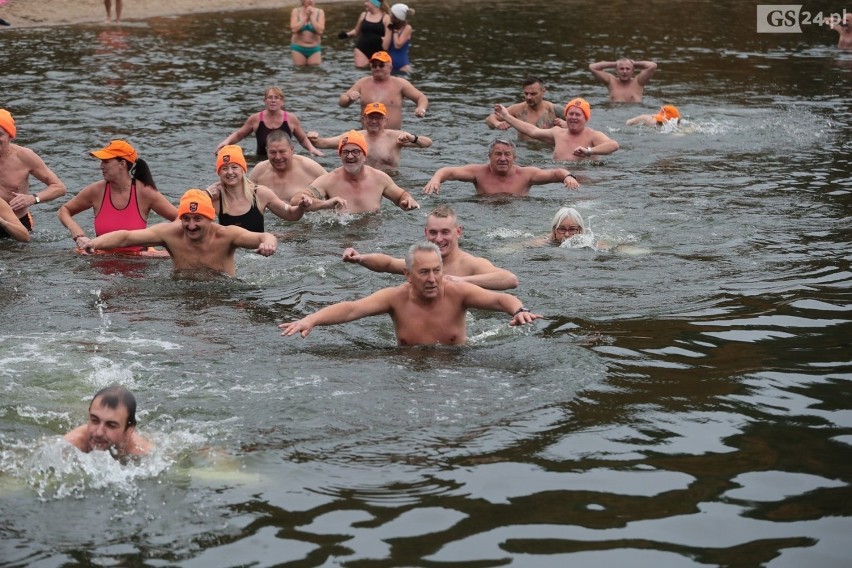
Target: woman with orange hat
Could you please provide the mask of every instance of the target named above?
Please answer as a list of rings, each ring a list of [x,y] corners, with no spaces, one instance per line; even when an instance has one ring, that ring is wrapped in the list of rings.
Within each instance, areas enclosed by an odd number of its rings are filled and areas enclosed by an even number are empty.
[[[257,155],[265,159],[267,154],[266,147],[266,140],[270,132],[274,130],[281,130],[288,134],[291,138],[295,137],[305,149],[315,156],[324,156],[323,152],[314,147],[313,143],[309,140],[298,119],[294,113],[285,110],[285,99],[283,91],[278,86],[272,86],[265,89],[263,101],[266,109],[251,115],[242,126],[228,136],[217,145],[216,152],[225,146],[235,144],[253,132],[257,142]]]
[[[91,183],[58,210],[59,221],[68,229],[78,249],[84,249],[90,239],[73,217],[83,211],[94,209],[94,234],[100,235],[119,230],[146,229],[148,216],[152,210],[170,222],[177,217],[177,209],[157,188],[147,163],[139,157],[132,145],[123,140],[113,140],[101,150],[90,151],[90,155],[99,159],[103,180]],[[145,253],[145,247],[129,247],[125,249],[116,249],[112,252]]]
[[[364,68],[370,65],[370,58],[376,52],[386,50],[390,44],[391,38],[391,18],[389,14],[390,10],[385,0],[365,0],[365,11],[361,13],[355,27],[348,31],[341,31],[338,36],[341,39],[352,37],[357,38],[354,53],[354,65],[358,68]]]
[[[660,126],[666,124],[670,121],[674,120],[678,126],[681,124],[681,117],[678,109],[673,105],[663,105],[655,115],[645,114],[634,117],[626,121],[626,125],[631,126],[641,125],[654,126]]]
[[[225,226],[236,225],[252,232],[265,233],[264,212],[268,209],[281,218],[291,221],[299,220],[313,203],[312,199],[304,194],[295,207],[285,203],[268,187],[256,184],[247,177],[247,164],[241,147],[237,145],[227,145],[219,150],[217,156],[216,171],[220,179],[205,190],[211,197],[214,208],[218,216],[219,224]]]

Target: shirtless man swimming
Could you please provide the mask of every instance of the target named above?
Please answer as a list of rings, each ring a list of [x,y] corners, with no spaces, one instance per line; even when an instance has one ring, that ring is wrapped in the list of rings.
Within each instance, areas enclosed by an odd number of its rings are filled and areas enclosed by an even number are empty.
[[[644,88],[651,80],[657,69],[657,64],[651,61],[633,61],[625,57],[614,62],[603,61],[590,64],[589,69],[595,76],[608,87],[611,101],[616,102],[638,103],[642,101]],[[615,74],[611,74],[606,70],[615,68]],[[634,76],[634,70],[639,70],[638,75]]]
[[[597,155],[609,155],[619,149],[618,143],[599,131],[594,130],[585,126],[591,115],[591,109],[589,103],[581,98],[576,98],[568,102],[564,110],[565,127],[558,126],[548,129],[541,129],[519,120],[509,115],[506,108],[499,104],[495,106],[495,114],[505,120],[519,131],[531,137],[554,145],[553,159],[562,161],[587,159]]]
[[[459,241],[462,235],[462,229],[452,208],[447,205],[440,205],[431,211],[427,218],[424,232],[427,240],[438,247],[442,258],[445,279],[451,281],[467,282],[492,290],[501,290],[518,287],[518,279],[512,272],[497,267],[485,258],[477,257],[462,250],[459,246]],[[405,274],[405,260],[378,253],[360,254],[355,248],[347,248],[343,254],[343,261],[362,265],[372,271],[399,274]]]
[[[0,109],[0,197],[10,205],[15,215],[29,232],[33,227],[33,220],[29,208],[44,202],[48,202],[64,195],[67,191],[65,185],[34,151],[11,142],[16,137],[16,127],[14,119],[7,109]],[[31,175],[47,186],[39,192],[29,193],[29,179]],[[0,226],[0,239],[8,235],[6,231]]]
[[[249,179],[256,184],[270,188],[282,201],[296,205],[290,201],[317,178],[327,172],[321,165],[312,159],[296,154],[292,141],[286,133],[280,130],[273,130],[267,138],[267,153],[268,159],[258,163],[252,169],[249,175]]]
[[[398,286],[382,289],[360,300],[342,302],[328,306],[295,322],[279,324],[283,337],[299,333],[303,338],[308,336],[314,327],[337,324],[386,313],[392,317],[399,346],[426,345],[462,345],[466,343],[466,312],[470,308],[504,312],[513,316],[508,325],[527,324],[543,316],[529,312],[520,300],[508,294],[492,291],[464,282],[456,282],[444,279],[441,254],[436,244],[423,242],[413,245],[406,256],[405,274],[407,282]]]
[[[178,219],[170,223],[160,223],[145,229],[128,231],[124,230],[107,233],[88,241],[84,250],[89,253],[99,250],[130,246],[164,246],[171,256],[175,271],[208,270],[234,276],[236,271],[234,256],[237,248],[253,249],[262,256],[271,256],[277,248],[276,238],[269,233],[252,232],[238,226],[223,226],[214,222],[215,212],[209,194],[199,189],[190,189],[182,196],[178,210]]]
[[[416,105],[414,115],[419,118],[424,117],[429,103],[427,97],[412,85],[408,80],[391,75],[391,59],[389,54],[383,50],[373,54],[370,59],[371,75],[357,80],[352,87],[339,97],[339,106],[345,108],[357,101],[361,100],[362,116],[369,102],[380,102],[386,106],[388,120],[387,127],[394,129],[400,129],[402,125],[402,109],[403,99],[408,99],[414,101]]]
[[[405,211],[421,207],[410,193],[395,184],[388,174],[366,165],[368,146],[366,138],[360,133],[353,130],[342,136],[338,143],[338,151],[342,166],[318,178],[308,187],[305,194],[313,199],[312,211],[318,209],[329,207],[328,200],[337,200],[341,209],[348,213],[380,212],[382,199],[386,198]]]
[[[432,139],[424,135],[416,135],[405,131],[386,128],[388,119],[386,106],[378,101],[366,105],[362,119],[363,130],[357,131],[367,139],[370,151],[367,157],[366,164],[387,173],[395,173],[398,167],[402,148],[429,148],[432,144]],[[317,132],[309,132],[308,136],[317,148],[336,148],[343,134],[329,138],[319,137]]]
[[[86,454],[95,451],[108,451],[117,459],[133,455],[147,455],[153,448],[153,444],[136,432],[136,401],[134,395],[124,387],[110,386],[97,392],[89,405],[87,422],[64,435],[64,439]]]
[[[530,75],[523,83],[523,90],[524,102],[513,104],[507,108],[508,113],[518,119],[543,129],[550,128],[556,125],[557,113],[553,103],[544,100],[545,87],[541,79]],[[507,130],[512,126],[492,112],[486,119],[486,124],[490,129]],[[518,137],[522,140],[530,140],[531,138],[519,132]]]
[[[442,183],[446,181],[465,181],[473,183],[478,195],[506,194],[520,196],[528,195],[532,185],[562,182],[567,189],[579,189],[579,183],[570,171],[564,168],[543,169],[536,167],[523,167],[515,165],[516,149],[513,141],[497,138],[489,145],[488,154],[489,162],[484,164],[471,164],[455,167],[445,167],[438,169],[424,188],[423,193],[439,193]],[[520,122],[519,119],[511,118],[511,120]],[[530,128],[536,128],[529,124]]]

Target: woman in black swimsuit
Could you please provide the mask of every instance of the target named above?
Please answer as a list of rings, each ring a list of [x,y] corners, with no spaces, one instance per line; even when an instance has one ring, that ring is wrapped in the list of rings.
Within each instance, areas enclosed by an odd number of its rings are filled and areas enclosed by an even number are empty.
[[[388,4],[382,0],[365,0],[365,10],[360,16],[353,30],[340,32],[339,37],[343,39],[350,37],[357,37],[354,52],[354,63],[356,68],[365,68],[369,66],[371,57],[375,52],[386,50],[390,44],[391,32],[389,25],[391,21]]]

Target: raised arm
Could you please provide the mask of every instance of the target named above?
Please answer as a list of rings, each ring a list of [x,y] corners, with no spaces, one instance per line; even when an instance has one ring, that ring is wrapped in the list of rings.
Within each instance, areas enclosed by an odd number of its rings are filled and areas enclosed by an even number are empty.
[[[376,272],[399,274],[404,274],[405,263],[404,259],[395,258],[388,255],[378,253],[362,254],[358,253],[356,249],[350,247],[345,250],[342,257],[342,261],[361,265],[370,270]]]
[[[645,86],[650,82],[657,69],[657,63],[650,61],[633,61],[634,69],[635,69],[640,71],[636,77],[637,82],[641,85]]]
[[[521,133],[532,138],[553,144],[556,142],[553,134],[552,129],[542,129],[519,119],[513,116],[509,113],[507,108],[502,105],[498,104],[494,108],[494,112],[497,117],[507,123]]]
[[[359,101],[361,97],[361,86],[363,78],[356,81],[354,85],[347,91],[340,95],[338,102],[339,106],[344,108],[348,107],[355,102]]]
[[[428,183],[424,186],[423,193],[439,193],[441,184],[446,181],[458,181],[475,182],[476,178],[477,164],[467,164],[469,165],[454,167],[444,167],[437,170]]]
[[[607,61],[600,61],[589,65],[589,69],[593,74],[597,78],[602,82],[608,85],[614,77],[613,75],[607,72],[607,70],[615,67],[617,62]]]
[[[282,336],[291,336],[298,333],[304,338],[308,336],[315,326],[323,326],[343,323],[371,316],[391,312],[391,299],[394,292],[393,288],[385,288],[359,300],[342,302],[328,306],[295,322],[283,323],[278,326],[282,331]]]

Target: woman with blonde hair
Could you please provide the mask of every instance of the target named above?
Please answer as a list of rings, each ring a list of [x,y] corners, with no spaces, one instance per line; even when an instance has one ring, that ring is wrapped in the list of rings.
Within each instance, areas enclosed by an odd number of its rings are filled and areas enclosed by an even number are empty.
[[[322,64],[321,41],[325,26],[325,15],[323,10],[315,6],[315,0],[301,0],[301,6],[293,8],[291,12],[290,25],[292,34],[291,39],[291,54],[293,63],[297,66],[312,65],[318,65]]]
[[[376,52],[386,50],[390,44],[391,38],[391,30],[389,26],[391,23],[390,10],[386,2],[382,0],[365,0],[365,11],[361,13],[353,30],[339,32],[338,38],[342,39],[356,37],[356,42],[354,52],[354,65],[358,68],[363,68],[369,66],[371,56]]]

